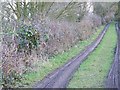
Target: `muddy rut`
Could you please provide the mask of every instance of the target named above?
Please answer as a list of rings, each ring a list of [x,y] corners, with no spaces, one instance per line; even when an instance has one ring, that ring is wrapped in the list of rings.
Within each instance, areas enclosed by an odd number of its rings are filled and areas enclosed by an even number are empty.
[[[84,50],[74,58],[70,60],[62,66],[46,76],[43,80],[39,81],[36,83],[35,84],[33,87],[34,88],[64,88],[68,85],[69,81],[72,77],[72,76],[79,67],[83,60],[84,61],[90,53],[94,50],[95,50],[95,49],[99,44],[104,36],[110,24],[106,24],[106,25],[103,30],[96,39],[96,40],[91,43],[90,45],[85,48],[85,50]]]
[[[108,75],[106,82],[106,86],[104,87],[109,88],[118,88],[118,90],[120,90],[120,28],[118,28],[118,23],[115,24],[115,25],[117,33],[118,39],[117,45],[115,50],[115,54],[113,63]]]

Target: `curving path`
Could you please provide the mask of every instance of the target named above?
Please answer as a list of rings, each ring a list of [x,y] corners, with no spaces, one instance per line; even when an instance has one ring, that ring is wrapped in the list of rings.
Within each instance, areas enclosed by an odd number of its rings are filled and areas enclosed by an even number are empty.
[[[115,51],[115,55],[113,63],[107,78],[106,85],[105,87],[108,88],[118,88],[118,90],[120,90],[120,28],[118,28],[118,23],[115,24],[115,25],[118,37],[118,41]]]
[[[94,50],[95,50],[95,49],[99,44],[104,36],[110,24],[106,24],[106,25],[103,30],[99,35],[96,40],[92,42],[89,46],[86,47],[86,49],[73,59],[69,61],[61,67],[57,69],[53,72],[47,76],[41,81],[37,82],[33,87],[34,88],[65,88],[67,85],[69,81],[72,77],[72,76],[74,73],[78,68],[82,62],[82,61],[86,59],[89,54]]]

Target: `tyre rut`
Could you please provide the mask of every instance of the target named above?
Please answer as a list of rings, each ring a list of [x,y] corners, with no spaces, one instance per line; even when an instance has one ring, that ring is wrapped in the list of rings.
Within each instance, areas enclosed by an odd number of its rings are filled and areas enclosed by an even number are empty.
[[[115,24],[115,25],[118,38],[118,41],[116,46],[114,58],[112,66],[110,70],[107,78],[105,87],[108,88],[118,88],[116,89],[120,90],[120,28],[118,28],[118,23]]]
[[[111,23],[107,24],[106,25],[103,30],[99,35],[95,41],[94,41],[89,45],[85,48],[85,50],[78,55],[77,56],[66,63],[61,67],[57,69],[50,74],[46,76],[43,80],[36,83],[33,87],[36,88],[65,88],[69,82],[69,81],[72,77],[72,76],[77,69],[78,69],[80,65],[83,61],[84,60],[85,60],[90,53],[93,52],[94,49],[98,46],[105,34],[110,24]]]

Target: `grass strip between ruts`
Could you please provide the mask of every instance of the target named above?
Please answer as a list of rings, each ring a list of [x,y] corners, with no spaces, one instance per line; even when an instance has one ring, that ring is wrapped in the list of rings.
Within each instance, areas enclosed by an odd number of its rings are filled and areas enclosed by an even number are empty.
[[[108,29],[108,30],[105,35],[102,41],[95,50],[95,51],[92,52],[88,57],[80,66],[80,67],[76,73],[75,73],[68,86],[68,88],[99,88],[99,87],[103,88],[105,83],[105,80],[110,69],[111,65],[113,61],[114,55],[114,50],[116,46],[117,40],[117,36],[115,28],[115,25],[112,23]]]
[[[38,71],[37,72],[33,72],[25,74],[24,75],[24,76],[26,79],[22,81],[21,85],[22,84],[23,86],[23,83],[25,87],[30,87],[36,82],[41,80],[48,74],[57,68],[58,68],[63,65],[69,60],[78,54],[83,50],[84,50],[86,46],[87,46],[97,38],[97,37],[103,29],[104,26],[101,26],[101,27],[97,29],[97,30],[89,39],[82,41],[79,42],[73,47],[69,50],[60,54],[57,55],[52,58],[48,61],[39,63],[40,67]]]

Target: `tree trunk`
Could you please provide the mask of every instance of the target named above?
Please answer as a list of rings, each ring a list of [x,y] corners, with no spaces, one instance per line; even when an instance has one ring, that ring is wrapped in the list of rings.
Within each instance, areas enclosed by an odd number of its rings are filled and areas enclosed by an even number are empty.
[[[119,25],[118,25],[120,29],[120,0],[118,3],[118,21]]]

